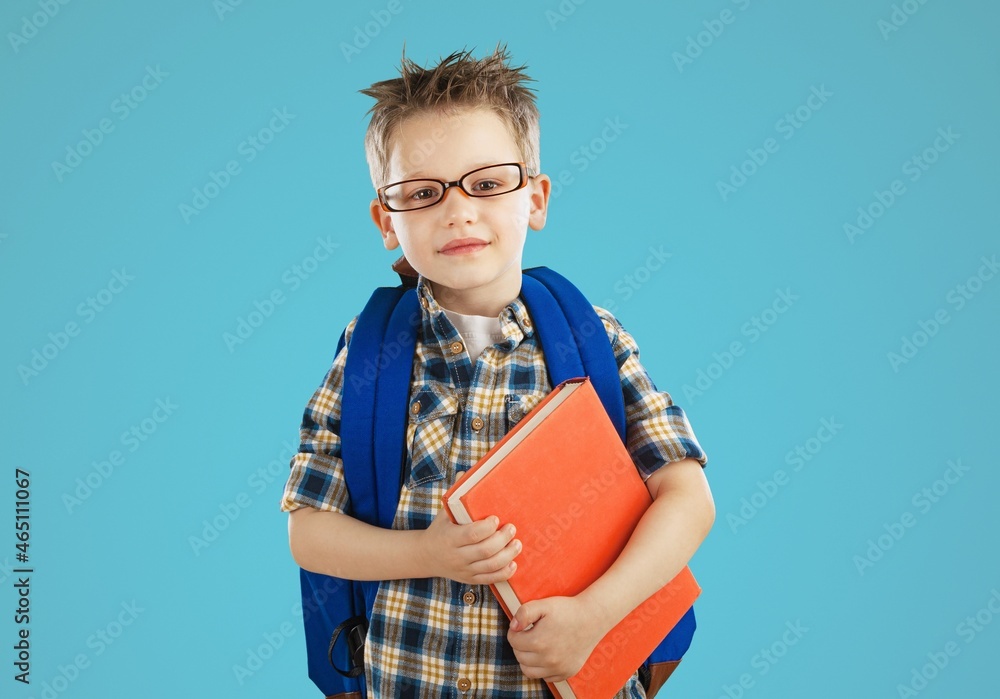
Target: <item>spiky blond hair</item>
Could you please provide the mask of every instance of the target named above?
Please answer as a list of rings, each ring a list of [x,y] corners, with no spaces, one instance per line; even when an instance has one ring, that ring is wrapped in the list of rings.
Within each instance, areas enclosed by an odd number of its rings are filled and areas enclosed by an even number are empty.
[[[510,67],[506,44],[498,44],[493,54],[481,59],[473,59],[471,51],[455,52],[445,58],[436,66],[424,69],[405,57],[405,44],[400,67],[400,77],[377,82],[359,92],[375,99],[376,103],[367,111],[372,115],[365,137],[365,150],[373,184],[377,188],[388,183],[389,155],[400,126],[407,118],[431,112],[451,114],[467,109],[490,109],[501,119],[511,134],[531,175],[540,172],[539,135],[539,114],[535,101],[534,90],[524,84],[534,81],[523,72],[527,66]]]

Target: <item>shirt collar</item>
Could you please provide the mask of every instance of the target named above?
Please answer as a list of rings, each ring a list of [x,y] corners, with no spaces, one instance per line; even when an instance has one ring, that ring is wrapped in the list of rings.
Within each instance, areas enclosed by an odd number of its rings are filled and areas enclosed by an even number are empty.
[[[506,337],[518,343],[525,338],[534,335],[534,325],[522,296],[518,296],[502,310],[499,315],[501,330]],[[439,314],[445,319],[444,310],[437,302],[433,295],[431,286],[423,275],[419,275],[416,286],[416,291],[426,320],[436,320]],[[432,328],[438,324],[431,322]]]

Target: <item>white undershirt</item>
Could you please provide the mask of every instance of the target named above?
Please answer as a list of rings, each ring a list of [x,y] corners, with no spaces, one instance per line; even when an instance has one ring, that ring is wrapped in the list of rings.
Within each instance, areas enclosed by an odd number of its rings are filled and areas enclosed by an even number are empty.
[[[503,341],[505,337],[501,330],[501,325],[499,317],[488,317],[462,314],[446,309],[442,309],[463,338],[466,348],[473,363],[475,363],[484,349],[498,342]]]

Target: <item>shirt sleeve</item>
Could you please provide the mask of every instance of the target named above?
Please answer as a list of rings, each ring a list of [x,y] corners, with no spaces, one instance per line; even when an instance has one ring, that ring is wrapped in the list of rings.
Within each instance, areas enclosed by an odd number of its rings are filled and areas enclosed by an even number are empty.
[[[694,458],[704,467],[707,463],[707,456],[698,441],[683,409],[674,403],[667,392],[658,390],[639,360],[639,349],[634,339],[608,310],[595,306],[595,310],[605,326],[619,369],[626,414],[626,445],[644,480],[665,464],[687,458]]]
[[[289,512],[304,506],[309,506],[322,510],[349,513],[350,501],[343,470],[340,433],[344,372],[348,346],[357,318],[353,318],[345,330],[345,343],[322,382],[316,390],[305,408],[300,429],[300,443],[298,451],[291,459],[289,475],[280,505],[280,510]]]

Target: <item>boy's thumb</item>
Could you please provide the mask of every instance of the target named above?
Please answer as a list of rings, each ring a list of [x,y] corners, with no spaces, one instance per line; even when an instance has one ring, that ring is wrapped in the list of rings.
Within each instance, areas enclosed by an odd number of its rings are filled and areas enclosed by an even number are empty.
[[[509,627],[513,631],[527,630],[531,628],[534,622],[540,618],[539,614],[535,613],[533,607],[530,607],[530,602],[520,606],[518,610],[512,619]]]

